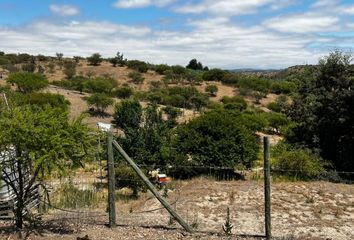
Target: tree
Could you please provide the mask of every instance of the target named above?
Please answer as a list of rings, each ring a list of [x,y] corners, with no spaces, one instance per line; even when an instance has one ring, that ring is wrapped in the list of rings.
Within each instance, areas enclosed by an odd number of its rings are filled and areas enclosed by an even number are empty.
[[[196,70],[203,70],[203,66],[202,63],[197,61],[197,59],[192,59],[186,67],[186,68]]]
[[[71,79],[75,76],[76,72],[76,65],[77,63],[73,61],[65,61],[64,64],[64,74],[66,75],[67,79]]]
[[[95,93],[86,99],[86,100],[89,105],[95,107],[97,112],[101,114],[103,114],[108,107],[114,103],[114,100],[110,97],[105,94],[101,93]]]
[[[89,57],[87,59],[90,64],[91,65],[96,66],[100,65],[100,64],[103,60],[100,54],[99,53],[95,53],[93,54]]]
[[[83,159],[91,148],[92,138],[88,133],[89,131],[87,127],[81,123],[82,118],[69,122],[67,112],[53,108],[39,108],[26,106],[24,107],[16,107],[9,111],[4,111],[0,119],[0,144],[1,154],[7,157],[2,156],[1,169],[5,182],[14,193],[16,200],[14,211],[17,228],[22,229],[24,221],[24,214],[30,214],[26,210],[26,204],[31,198],[33,192],[40,186],[52,170],[61,173],[74,164],[79,164]],[[9,169],[16,177],[15,181],[8,175]]]
[[[41,74],[37,73],[33,73],[17,72],[18,73],[13,73],[8,76],[7,82],[12,84],[16,84],[19,91],[25,93],[33,92],[41,89],[46,87],[48,84],[48,80]]]
[[[125,100],[120,103],[116,105],[115,109],[114,118],[114,123],[119,127],[125,130],[129,129],[130,128],[135,129],[139,128],[142,116],[142,108],[138,100]]]
[[[131,87],[127,86],[123,86],[121,87],[120,87],[116,89],[115,88],[114,94],[116,97],[126,99],[126,98],[130,98],[134,93],[133,89]]]
[[[112,65],[114,67],[116,67],[119,62],[117,58],[110,58],[109,61]]]
[[[62,61],[64,54],[62,53],[56,53],[57,60],[60,62]]]
[[[234,167],[239,164],[241,164],[246,167],[251,167],[253,163],[257,158],[259,147],[257,138],[253,132],[240,124],[240,115],[235,115],[232,111],[222,110],[213,110],[198,117],[185,124],[179,126],[176,133],[176,138],[174,141],[174,146],[178,151],[186,156],[189,154],[192,160],[190,160],[188,164],[197,165]]]
[[[338,51],[334,51],[327,56],[320,60],[318,69],[301,82],[298,91],[288,114],[297,124],[293,129],[292,134],[287,138],[291,142],[297,142],[313,149],[319,149],[322,157],[331,161],[337,170],[354,171],[354,160],[353,162],[354,150],[354,83],[353,72],[351,64],[352,56]]]
[[[218,87],[215,85],[207,85],[205,88],[205,90],[210,96],[215,97],[218,90]]]

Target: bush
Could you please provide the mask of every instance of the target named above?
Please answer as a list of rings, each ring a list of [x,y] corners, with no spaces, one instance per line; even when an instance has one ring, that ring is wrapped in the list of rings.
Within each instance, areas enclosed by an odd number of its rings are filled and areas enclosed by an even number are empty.
[[[278,82],[275,82],[270,85],[270,89],[272,93],[279,94],[288,94],[296,91],[297,89],[297,87],[295,83],[287,81],[282,81]]]
[[[99,93],[95,93],[86,99],[86,100],[88,104],[95,107],[97,112],[102,113],[104,113],[107,108],[114,103],[114,100],[110,97],[105,94]]]
[[[280,113],[282,109],[280,105],[276,102],[271,102],[267,104],[267,108],[275,112]]]
[[[161,65],[156,65],[154,69],[155,71],[156,72],[161,75],[165,74],[166,71],[171,69],[171,67],[165,64],[159,64]]]
[[[65,61],[64,64],[64,71],[63,71],[66,76],[67,79],[71,79],[75,76],[76,72],[76,62],[70,61]]]
[[[325,167],[326,163],[317,153],[310,150],[306,148],[298,147],[291,146],[283,142],[279,142],[272,150],[272,165],[275,170],[275,173],[282,175],[293,177],[297,180],[307,180],[319,178],[323,174],[325,173]]]
[[[125,130],[129,128],[135,129],[139,128],[142,115],[142,108],[140,104],[137,100],[125,100],[120,103],[116,104],[115,108],[114,119],[114,123],[119,127]]]
[[[70,103],[68,100],[66,100],[64,96],[59,94],[45,93],[30,93],[19,96],[19,98],[18,103],[22,105],[22,104],[26,104],[42,106],[50,105],[52,107],[62,108],[63,110],[67,110]]]
[[[215,97],[218,90],[218,87],[215,85],[208,85],[205,87],[205,91],[211,96]]]
[[[208,71],[205,71],[202,76],[203,80],[208,81],[222,81],[222,80],[227,72],[221,69],[212,69]]]
[[[285,115],[278,113],[268,113],[265,115],[267,120],[268,120],[269,126],[275,133],[281,133],[281,128],[284,127],[289,124],[290,121],[289,121]]]
[[[145,185],[139,177],[130,166],[122,165],[123,164],[119,165],[115,168],[115,175],[116,179],[115,182],[116,188],[122,188],[126,187],[131,189],[133,192],[133,196],[138,196],[138,192],[142,190],[145,191],[146,189]]]
[[[130,72],[128,76],[131,79],[133,83],[138,84],[142,84],[144,82],[144,78],[141,73],[137,71],[132,71],[134,72]]]
[[[98,53],[94,53],[94,54],[87,58],[87,59],[90,64],[91,65],[96,66],[100,65],[100,64],[103,60],[100,54]]]
[[[134,92],[132,88],[128,86],[118,87],[114,92],[114,95],[119,98],[124,98],[122,99],[130,98],[134,93]]]
[[[48,80],[42,75],[37,73],[33,73],[17,72],[18,73],[13,73],[8,76],[7,82],[12,84],[16,84],[19,91],[24,93],[28,93],[36,91],[46,87],[48,84]]]
[[[253,161],[257,159],[259,148],[257,137],[253,133],[252,131],[244,127],[240,122],[239,116],[225,110],[214,110],[204,114],[199,117],[192,120],[188,123],[179,126],[176,135],[175,146],[179,152],[185,154],[185,155],[190,154],[192,160],[188,160],[188,165],[203,165],[208,166],[212,165],[217,166],[234,167],[237,165],[242,165],[248,168],[252,166]]]
[[[221,101],[224,105],[224,108],[229,109],[239,109],[237,110],[242,111],[246,109],[247,109],[247,103],[244,98],[240,97],[241,96],[236,96],[232,97],[224,96],[221,100]]]
[[[224,84],[235,85],[238,83],[239,79],[239,78],[238,74],[234,73],[225,73],[222,79],[221,78],[221,82]]]
[[[145,62],[137,60],[128,60],[126,64],[128,68],[133,69],[141,73],[146,73],[148,70],[148,66]]]
[[[93,93],[103,93],[110,94],[115,87],[117,87],[118,84],[117,83],[114,79],[110,78],[96,77],[98,78],[92,79],[88,79],[84,80],[83,85],[84,91],[90,92]]]

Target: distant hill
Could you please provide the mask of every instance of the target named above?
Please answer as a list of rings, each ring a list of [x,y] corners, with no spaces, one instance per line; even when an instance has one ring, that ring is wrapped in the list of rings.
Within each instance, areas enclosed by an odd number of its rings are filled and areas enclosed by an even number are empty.
[[[229,70],[229,71],[237,73],[261,73],[278,72],[283,70],[281,69],[261,69],[245,68],[241,68],[239,69],[233,69]]]

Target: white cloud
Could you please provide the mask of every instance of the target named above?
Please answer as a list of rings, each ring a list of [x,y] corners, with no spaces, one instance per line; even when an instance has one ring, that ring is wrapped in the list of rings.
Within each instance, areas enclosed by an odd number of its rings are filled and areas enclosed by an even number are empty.
[[[274,0],[246,0],[248,1],[242,0],[217,0],[219,1],[211,0],[203,0],[198,3],[194,3],[188,4],[181,6],[175,8],[175,11],[181,13],[186,13],[186,14],[190,13],[194,14],[209,13],[216,15],[226,15],[230,16],[237,15],[242,15],[257,12],[258,8],[270,3],[278,2]]]
[[[163,7],[170,4],[176,0],[118,0],[114,5],[115,7],[120,8],[141,8],[151,6]]]
[[[339,18],[331,16],[326,15],[326,16],[314,13],[304,13],[306,14],[289,15],[281,16],[269,19],[264,22],[263,25],[269,28],[280,32],[291,33],[308,33],[323,32],[331,30],[336,30],[337,26],[339,22]]]
[[[351,6],[344,6],[340,7],[340,12],[344,14],[353,15],[354,15],[354,5],[349,5]]]
[[[339,4],[339,0],[317,0],[310,6],[313,8],[326,8],[334,6],[337,6]]]
[[[81,12],[80,11],[77,7],[70,5],[57,5],[53,4],[49,6],[50,11],[55,14],[60,16],[64,16],[64,17],[77,15]]]
[[[298,36],[291,36],[269,31],[262,26],[257,26],[244,28],[229,21],[228,18],[221,17],[213,19],[209,18],[187,22],[193,30],[187,31],[154,31],[146,27],[116,24],[109,22],[82,22],[50,23],[42,21],[33,22],[18,28],[0,28],[0,49],[9,52],[27,52],[33,54],[42,54],[53,55],[57,52],[63,52],[67,57],[76,55],[87,56],[99,51],[105,57],[113,56],[118,50],[130,59],[139,59],[153,63],[163,63],[184,65],[193,57],[212,67],[232,68],[245,67],[268,68],[279,68],[297,64],[302,64],[306,61],[313,63],[317,62],[318,58],[326,53],[321,51],[315,52],[306,47],[311,44],[318,44],[325,41],[329,44],[333,42],[332,38],[302,34]]]

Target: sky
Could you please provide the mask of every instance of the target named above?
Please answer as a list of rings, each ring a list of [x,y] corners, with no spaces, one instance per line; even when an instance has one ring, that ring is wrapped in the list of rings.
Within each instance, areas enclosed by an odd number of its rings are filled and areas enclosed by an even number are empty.
[[[269,69],[278,69],[300,64],[316,64],[319,59],[335,49],[351,52],[354,47],[354,0],[318,0],[314,1],[304,0],[70,0],[0,0],[0,50],[4,52],[55,55],[58,51],[67,56],[88,56],[97,52],[106,57],[114,56],[119,50],[127,59],[137,59],[156,64],[162,63],[186,65],[191,58],[196,58],[206,66],[227,69],[246,68]]]

